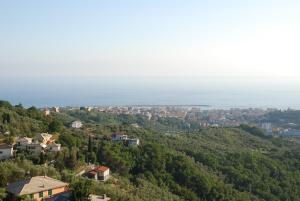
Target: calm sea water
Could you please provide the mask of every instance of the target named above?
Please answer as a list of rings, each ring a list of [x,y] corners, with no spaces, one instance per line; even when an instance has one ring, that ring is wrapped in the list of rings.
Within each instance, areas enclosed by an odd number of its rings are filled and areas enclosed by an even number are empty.
[[[14,104],[21,103],[26,106],[34,105],[39,107],[62,106],[101,105],[187,105],[191,104],[204,105],[209,105],[214,108],[220,108],[243,107],[241,108],[256,107],[289,108],[300,109],[300,82],[296,80],[263,78],[257,79],[233,78],[200,78],[194,77],[192,78],[150,77],[50,77],[0,77],[0,99],[11,101]]]

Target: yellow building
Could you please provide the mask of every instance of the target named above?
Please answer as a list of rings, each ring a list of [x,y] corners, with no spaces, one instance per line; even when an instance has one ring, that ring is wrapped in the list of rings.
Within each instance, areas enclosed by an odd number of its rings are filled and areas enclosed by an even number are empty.
[[[69,184],[49,177],[43,176],[37,176],[29,179],[21,180],[17,182],[8,185],[7,190],[9,194],[10,198],[10,200],[14,200],[18,197],[27,196],[37,201],[40,201],[46,198],[49,198],[58,194],[68,191],[68,186]]]

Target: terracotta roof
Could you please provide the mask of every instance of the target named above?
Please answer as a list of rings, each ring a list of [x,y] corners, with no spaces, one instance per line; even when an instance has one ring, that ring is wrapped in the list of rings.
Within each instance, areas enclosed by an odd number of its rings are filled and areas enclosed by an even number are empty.
[[[94,171],[99,171],[104,172],[108,170],[109,170],[109,168],[105,166],[99,166],[95,168]]]
[[[29,179],[21,180],[19,181],[8,185],[7,190],[7,191],[16,195],[28,195],[30,194],[57,188],[68,186],[68,183],[63,182],[46,176],[37,176]]]

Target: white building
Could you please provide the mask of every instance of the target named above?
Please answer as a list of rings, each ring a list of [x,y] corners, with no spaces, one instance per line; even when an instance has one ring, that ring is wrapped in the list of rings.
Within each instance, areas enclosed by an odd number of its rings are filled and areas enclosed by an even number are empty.
[[[45,148],[46,150],[47,145],[42,143],[32,143],[30,144],[29,144],[26,146],[26,150],[32,154],[41,154],[39,153],[44,152]]]
[[[7,159],[13,157],[13,147],[12,145],[4,144],[0,144],[0,160]]]
[[[90,196],[90,200],[93,201],[109,201],[110,199],[106,194],[102,195],[95,195],[91,194]]]
[[[99,166],[86,173],[86,175],[88,178],[97,180],[101,181],[105,181],[109,179],[110,175],[110,169],[108,167],[104,166]]]
[[[32,142],[32,138],[24,137],[20,138],[16,140],[16,145],[17,149],[24,150],[26,149],[27,145],[31,144]]]
[[[59,152],[61,149],[61,144],[57,144],[53,142],[54,143],[49,144],[47,147],[48,151],[53,152]]]
[[[128,136],[123,134],[113,134],[111,138],[113,142],[122,142],[128,145],[133,145],[134,147],[134,145],[138,146],[140,144],[140,140],[137,138],[128,138]]]
[[[52,137],[52,135],[47,133],[40,133],[42,134],[38,134],[35,141],[34,142],[32,138],[29,138],[25,137],[17,139],[16,144],[16,148],[19,150],[25,150],[31,154],[39,154],[42,152],[46,151],[53,152],[57,152],[61,150],[61,144],[57,144],[51,139]]]
[[[74,121],[73,123],[72,121],[71,127],[74,128],[81,128],[83,125],[81,121]]]
[[[140,140],[137,138],[133,138],[135,139],[128,139],[128,145],[138,146],[140,144]]]
[[[52,110],[53,111],[57,113],[61,112],[60,111],[60,108],[58,107],[53,107]]]
[[[50,110],[47,108],[46,107],[43,111],[46,116],[50,115]]]
[[[128,138],[128,136],[123,134],[113,134],[112,137],[112,141],[126,141]]]

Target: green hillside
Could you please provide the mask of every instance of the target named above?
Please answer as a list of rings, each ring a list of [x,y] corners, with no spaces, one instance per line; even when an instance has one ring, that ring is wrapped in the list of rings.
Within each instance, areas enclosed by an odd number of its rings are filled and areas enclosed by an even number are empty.
[[[230,201],[235,200],[245,201],[250,200],[275,200],[282,201],[291,200],[295,201],[300,200],[300,145],[295,141],[288,141],[283,138],[266,137],[260,130],[245,125],[234,128],[209,128],[190,133],[165,133],[156,128],[169,125],[161,120],[152,127],[153,123],[141,116],[119,115],[114,115],[98,112],[91,113],[82,111],[56,113],[46,116],[34,107],[25,110],[21,105],[13,106],[6,102],[0,101],[0,113],[1,141],[11,142],[17,136],[33,136],[40,132],[48,132],[54,134],[65,149],[57,154],[41,156],[34,158],[19,154],[13,159],[0,162],[0,200],[5,196],[4,189],[7,182],[15,181],[21,178],[47,173],[47,175],[70,182],[77,180],[73,175],[88,162],[110,166],[114,177],[105,183],[93,183],[90,191],[107,193],[113,201],[138,200],[144,201],[161,200],[188,200],[192,201],[201,200],[226,200]],[[126,144],[112,143],[109,137],[114,131],[126,134],[131,137],[138,137],[141,141],[141,145],[137,147],[127,146]],[[79,118],[84,124],[83,129],[71,129],[69,126],[72,121]],[[138,123],[140,128],[131,127],[131,123]],[[5,135],[6,130],[10,133]]]

